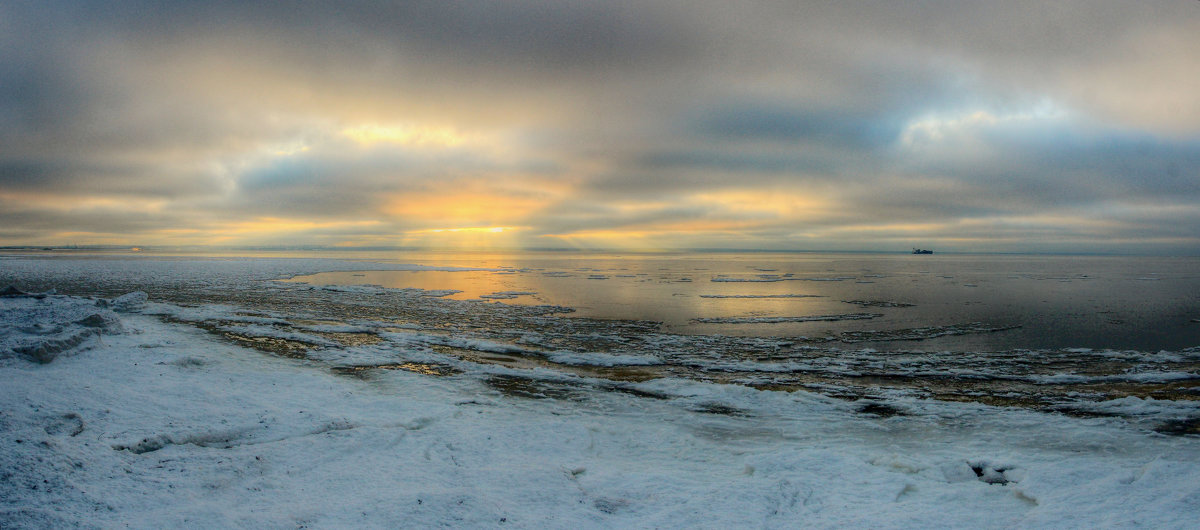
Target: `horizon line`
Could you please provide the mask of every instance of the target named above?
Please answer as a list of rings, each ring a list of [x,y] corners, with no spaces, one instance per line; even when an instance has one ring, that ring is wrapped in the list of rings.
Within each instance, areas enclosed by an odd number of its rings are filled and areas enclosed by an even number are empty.
[[[344,252],[392,252],[415,251],[460,252],[529,252],[634,253],[648,254],[663,253],[776,253],[795,254],[799,253],[888,254],[910,254],[912,249],[799,249],[699,247],[661,248],[594,247],[590,248],[562,247],[450,247],[428,246],[333,246],[311,245],[191,245],[181,246],[159,245],[0,245],[0,251],[117,251],[140,252],[205,252],[224,251],[293,252],[297,251]],[[1066,250],[1009,251],[989,250],[935,250],[935,254],[950,255],[1027,255],[1195,257],[1200,256],[1200,251],[1193,251],[1189,253],[1173,252]]]

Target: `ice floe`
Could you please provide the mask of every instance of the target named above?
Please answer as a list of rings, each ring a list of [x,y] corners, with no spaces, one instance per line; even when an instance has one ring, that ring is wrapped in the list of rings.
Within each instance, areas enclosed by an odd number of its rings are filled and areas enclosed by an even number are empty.
[[[852,313],[850,314],[812,315],[800,316],[773,316],[751,317],[706,317],[694,319],[698,322],[714,324],[764,324],[810,322],[825,322],[851,320],[863,320],[881,317],[883,314],[871,313]]]
[[[800,294],[761,294],[757,295],[751,294],[702,294],[698,296],[702,298],[723,299],[780,299],[803,298],[816,298],[825,297],[822,295]]]

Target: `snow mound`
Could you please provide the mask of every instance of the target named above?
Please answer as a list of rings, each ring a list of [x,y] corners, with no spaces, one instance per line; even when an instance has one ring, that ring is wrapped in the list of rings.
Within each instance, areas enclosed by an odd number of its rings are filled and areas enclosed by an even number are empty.
[[[118,335],[126,332],[120,318],[108,306],[91,300],[42,293],[35,295],[21,292],[12,286],[4,291],[9,293],[0,298],[0,359],[21,358],[43,364],[51,362],[60,357],[75,354],[86,349],[102,335]]]

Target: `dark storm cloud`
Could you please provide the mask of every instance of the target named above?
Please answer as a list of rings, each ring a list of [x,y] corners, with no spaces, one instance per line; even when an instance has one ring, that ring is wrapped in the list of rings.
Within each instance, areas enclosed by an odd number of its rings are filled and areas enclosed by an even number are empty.
[[[958,161],[934,160],[927,163],[915,160],[906,170],[912,173],[950,175],[980,191],[987,192],[986,198],[1008,197],[1027,207],[1049,207],[1066,204],[1079,205],[1110,200],[1200,200],[1200,140],[1181,140],[1157,138],[1144,133],[1094,129],[1082,130],[1059,127],[1052,131],[1029,131],[1019,134],[1008,131],[1000,135],[986,134],[988,144],[995,152],[987,164],[980,164],[978,160]]]
[[[148,235],[160,229],[165,225],[171,226],[191,220],[172,214],[122,211],[118,212],[90,210],[78,211],[68,211],[48,209],[34,209],[6,208],[6,212],[0,213],[0,226],[19,228],[11,232],[22,233],[27,236],[41,237],[49,244],[57,244],[78,243],[78,241],[64,240],[55,233],[88,233],[122,237],[129,234]]]
[[[774,106],[750,103],[731,107],[721,108],[698,118],[695,128],[698,133],[716,140],[729,142],[744,141],[762,141],[795,144],[819,143],[861,149],[887,146],[895,141],[903,127],[902,120],[876,115],[864,114],[853,109],[839,110],[814,109],[809,107],[791,106]]]
[[[0,160],[0,187],[6,190],[47,193],[70,193],[104,195],[117,195],[141,198],[183,198],[214,193],[218,183],[211,175],[197,170],[163,167],[152,168],[140,163],[106,163],[94,160],[77,162],[66,160],[42,160],[36,161]],[[172,178],[164,178],[161,172],[168,170],[173,172]]]
[[[657,152],[647,154],[636,160],[635,165],[644,170],[717,170],[725,172],[780,174],[804,174],[829,173],[836,170],[835,166],[825,158],[804,153],[752,152],[717,149]],[[644,181],[653,179],[631,177],[625,184],[643,188],[657,183]],[[615,183],[615,179],[605,179],[606,185]],[[698,184],[703,181],[692,180],[691,184]],[[754,179],[761,182],[765,178],[759,177]],[[710,178],[708,184],[715,183]]]
[[[88,26],[132,34],[155,42],[185,37],[200,37],[216,28],[228,33],[256,32],[275,46],[289,46],[312,51],[327,50],[319,58],[365,50],[371,44],[387,44],[392,53],[434,54],[480,64],[492,62],[522,63],[544,69],[568,69],[627,66],[631,63],[662,58],[676,48],[668,42],[668,21],[653,9],[596,1],[561,2],[545,1],[481,2],[441,0],[401,2],[346,1],[336,2],[305,1],[284,3],[208,2],[118,2],[98,7],[81,4],[72,21],[78,23],[86,16]],[[340,45],[330,51],[327,45]]]

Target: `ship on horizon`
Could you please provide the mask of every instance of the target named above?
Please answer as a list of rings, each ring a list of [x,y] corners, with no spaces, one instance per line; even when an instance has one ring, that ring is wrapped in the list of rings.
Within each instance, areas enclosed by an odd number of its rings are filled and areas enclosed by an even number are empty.
[[[912,253],[913,254],[933,254],[932,250],[916,248],[913,248]]]

